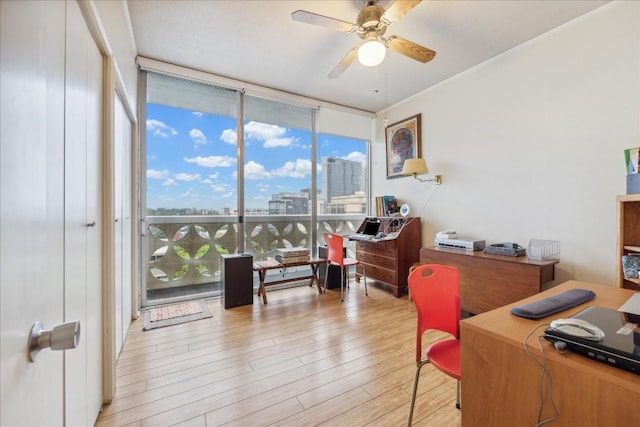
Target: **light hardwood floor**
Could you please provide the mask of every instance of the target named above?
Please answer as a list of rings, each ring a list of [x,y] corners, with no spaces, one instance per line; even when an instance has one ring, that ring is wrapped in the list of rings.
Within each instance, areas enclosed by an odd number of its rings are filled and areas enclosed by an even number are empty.
[[[415,309],[405,296],[398,299],[378,285],[369,285],[369,297],[365,296],[362,284],[352,283],[342,304],[339,290],[330,290],[319,296],[315,288],[305,286],[268,292],[268,305],[263,305],[254,294],[254,304],[225,310],[218,299],[207,300],[213,318],[142,332],[142,316],[133,322],[118,362],[116,395],[112,403],[105,406],[96,424],[100,426],[264,426],[406,426],[415,367]],[[427,365],[423,367],[413,422],[418,426],[460,426],[460,411],[455,408],[456,381]],[[423,339],[424,346],[446,336],[430,330]]]

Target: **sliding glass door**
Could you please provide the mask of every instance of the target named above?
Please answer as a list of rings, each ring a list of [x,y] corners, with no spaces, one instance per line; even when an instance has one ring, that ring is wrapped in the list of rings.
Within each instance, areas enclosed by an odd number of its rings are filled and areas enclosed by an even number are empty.
[[[314,111],[307,107],[301,107],[251,96],[244,96],[244,193],[246,237],[246,249],[253,254],[255,260],[264,260],[274,256],[276,248],[291,247],[311,248],[312,238],[311,216],[312,210],[311,196],[313,169],[312,150],[313,144],[312,122]]]
[[[146,72],[146,152],[143,168],[146,172],[144,209],[141,216],[146,219],[146,235],[143,239],[144,294],[142,304],[146,306],[173,300],[187,299],[215,294],[219,291],[220,253],[236,253],[238,238],[238,217],[237,150],[236,140],[238,92],[213,86]]]

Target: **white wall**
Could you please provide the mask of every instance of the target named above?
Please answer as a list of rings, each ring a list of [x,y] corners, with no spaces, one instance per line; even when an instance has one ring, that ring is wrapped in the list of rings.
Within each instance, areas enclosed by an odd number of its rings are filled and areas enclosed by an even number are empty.
[[[373,195],[393,194],[402,202],[409,203],[413,214],[423,217],[422,246],[430,246],[438,229],[453,228],[461,235],[490,242],[514,241],[526,246],[530,238],[560,240],[561,260],[556,269],[556,283],[571,279],[614,285],[617,260],[615,248],[617,228],[615,196],[626,192],[623,149],[640,145],[640,2],[624,1],[607,5],[390,108],[387,112],[389,124],[422,113],[422,151],[431,172],[443,174],[443,184],[421,183],[410,178],[387,180],[383,172],[373,177]],[[385,171],[384,112],[377,116],[376,137],[373,146],[373,170]]]
[[[137,50],[131,25],[127,2],[124,0],[93,0],[93,4],[95,5],[109,50],[108,54],[113,57],[117,73],[119,74],[126,96],[125,102],[127,103],[128,110],[137,115],[137,91],[138,69],[136,63]]]

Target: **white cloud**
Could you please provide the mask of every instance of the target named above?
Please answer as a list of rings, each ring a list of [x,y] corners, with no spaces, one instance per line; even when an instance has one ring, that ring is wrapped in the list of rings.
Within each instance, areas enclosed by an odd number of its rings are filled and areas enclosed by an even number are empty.
[[[300,178],[310,175],[311,171],[311,161],[306,159],[298,159],[294,162],[290,161],[285,163],[282,167],[272,172],[275,175],[283,177]]]
[[[286,128],[281,127],[279,126],[251,121],[246,124],[244,128],[247,135],[250,138],[265,140],[282,136],[286,133]]]
[[[265,170],[264,166],[253,161],[249,161],[245,166],[244,170],[245,178],[254,180],[261,179],[269,178],[271,175],[269,172]]]
[[[236,130],[232,129],[227,129],[223,131],[221,137],[220,135],[220,140],[231,145],[236,145],[237,141],[237,134]]]
[[[276,125],[273,125],[250,121],[244,128],[248,139],[253,139],[261,141],[264,141],[263,147],[268,148],[288,146],[297,141],[293,138],[285,136],[287,129]]]
[[[197,144],[206,144],[207,140],[206,136],[204,134],[201,130],[194,128],[189,131],[189,135],[193,141]]]
[[[168,177],[169,171],[167,170],[162,170],[148,169],[146,173],[146,177],[150,179],[164,179]]]
[[[147,130],[153,131],[153,135],[167,138],[170,136],[174,136],[178,134],[178,133],[175,129],[170,127],[164,123],[158,120],[152,119],[148,119],[146,123]]]
[[[161,185],[166,186],[170,186],[177,185],[176,181],[174,179],[170,178],[169,178]]]
[[[365,154],[361,152],[355,151],[348,154],[348,155],[344,157],[345,159],[359,162],[364,165],[366,164],[366,154]]]
[[[214,182],[212,181],[208,178],[205,178],[205,179],[201,181],[204,184],[211,184]]]
[[[174,175],[175,179],[182,181],[192,181],[200,179],[200,174],[194,173],[196,174],[180,173],[179,173]]]
[[[286,135],[287,129],[283,127],[251,121],[244,128],[246,136],[246,142],[253,140],[262,141],[264,148],[284,147],[289,146],[297,142],[297,138],[287,137]],[[237,145],[237,133],[235,129],[225,129],[219,138],[224,142],[233,145]]]
[[[233,192],[229,192],[225,194],[220,196],[222,198],[229,198],[233,197]]]
[[[236,159],[228,156],[210,156],[206,157],[199,156],[192,158],[183,158],[188,163],[194,163],[199,166],[212,168],[215,167],[228,167],[232,166],[236,164]]]
[[[212,185],[210,186],[213,191],[216,192],[222,192],[226,191],[227,187],[226,185],[222,184],[218,184],[216,185]]]
[[[294,138],[272,138],[265,141],[263,145],[264,148],[285,147],[290,145],[294,142]]]

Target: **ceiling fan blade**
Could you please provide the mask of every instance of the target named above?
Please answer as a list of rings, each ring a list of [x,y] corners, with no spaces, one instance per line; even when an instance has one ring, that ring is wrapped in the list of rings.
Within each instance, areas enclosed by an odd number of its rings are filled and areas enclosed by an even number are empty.
[[[340,62],[331,72],[327,77],[333,79],[339,77],[349,66],[354,60],[356,58],[359,46],[357,46],[352,49],[344,56]]]
[[[416,6],[422,1],[420,0],[397,0],[385,11],[381,18],[381,20],[384,24],[388,26],[396,22],[401,19],[404,15]]]
[[[291,16],[293,20],[301,22],[325,27],[339,31],[348,32],[354,32],[357,27],[355,24],[321,15],[306,11],[300,10],[292,12]]]
[[[420,62],[424,63],[428,62],[434,58],[437,52],[399,37],[395,36],[392,36],[388,38],[386,43],[387,47],[397,52]]]

